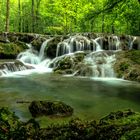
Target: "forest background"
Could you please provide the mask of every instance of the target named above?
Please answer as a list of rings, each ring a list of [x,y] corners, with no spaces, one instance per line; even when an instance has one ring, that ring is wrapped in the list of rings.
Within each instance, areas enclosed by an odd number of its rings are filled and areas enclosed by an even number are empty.
[[[98,32],[118,34],[123,34],[140,35],[140,0],[0,0],[0,31],[2,32],[6,31],[7,32],[25,32],[45,34],[49,34],[53,35],[60,34],[71,34],[77,32]]]

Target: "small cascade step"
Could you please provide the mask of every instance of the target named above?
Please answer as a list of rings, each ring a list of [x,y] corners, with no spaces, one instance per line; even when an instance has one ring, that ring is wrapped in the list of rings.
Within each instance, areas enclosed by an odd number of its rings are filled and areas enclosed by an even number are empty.
[[[28,48],[25,52],[21,52],[18,56],[17,58],[22,64],[22,61],[24,65],[20,66],[14,65],[16,64],[10,63],[4,64],[2,69],[2,64],[0,67],[0,75],[6,74],[17,71],[23,71],[28,69],[27,64],[31,66],[29,69],[35,68],[37,72],[42,70],[43,68],[43,72],[54,71],[59,70],[59,73],[70,74],[75,75],[82,76],[105,77],[115,77],[115,73],[114,73],[112,65],[115,63],[115,53],[116,51],[133,49],[135,42],[135,48],[140,48],[140,43],[136,42],[137,41],[138,41],[137,37],[128,36],[126,37],[119,37],[115,35],[99,35],[91,37],[90,38],[87,34],[83,35],[77,34],[78,35],[69,36],[61,38],[55,39],[54,37],[51,37],[43,42],[40,48],[40,50],[35,50],[34,46],[30,45],[32,44],[27,44]],[[52,51],[56,52],[55,53],[55,56],[49,58],[47,55],[47,52],[51,52],[53,55]],[[56,45],[56,47],[54,42],[56,39],[57,41]],[[52,46],[50,49],[49,45],[50,43]],[[53,49],[50,51],[48,50]],[[125,45],[128,44],[128,46]],[[78,53],[78,58],[77,56]]]

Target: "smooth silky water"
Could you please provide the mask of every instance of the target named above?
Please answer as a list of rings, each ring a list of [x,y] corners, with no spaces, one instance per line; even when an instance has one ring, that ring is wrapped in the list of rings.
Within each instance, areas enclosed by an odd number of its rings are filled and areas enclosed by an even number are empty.
[[[45,73],[43,74],[32,74],[27,76],[19,77],[6,77],[0,78],[0,106],[3,107],[5,106],[11,108],[9,109],[13,111],[19,116],[21,120],[27,120],[31,118],[28,108],[29,103],[17,103],[17,101],[22,101],[45,100],[49,100],[53,101],[57,100],[62,101],[74,108],[74,113],[72,117],[79,117],[83,119],[89,120],[93,119],[97,120],[106,115],[112,111],[123,110],[131,108],[135,111],[140,111],[140,84],[135,82],[126,81],[117,79],[109,79],[105,78],[103,79],[99,78],[95,79],[93,78],[71,77],[60,76],[52,74]],[[62,120],[63,119],[57,118],[53,118],[43,117],[37,120],[44,125]],[[65,117],[64,121],[69,120]]]

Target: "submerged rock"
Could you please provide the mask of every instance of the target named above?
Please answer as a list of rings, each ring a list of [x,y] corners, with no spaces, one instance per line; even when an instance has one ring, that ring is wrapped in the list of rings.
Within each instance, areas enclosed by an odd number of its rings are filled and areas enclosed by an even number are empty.
[[[30,113],[31,113],[33,117],[46,116],[57,116],[61,117],[66,116],[71,116],[73,113],[73,108],[68,105],[65,104],[65,103],[58,101],[50,102],[52,101],[33,101],[29,106]]]

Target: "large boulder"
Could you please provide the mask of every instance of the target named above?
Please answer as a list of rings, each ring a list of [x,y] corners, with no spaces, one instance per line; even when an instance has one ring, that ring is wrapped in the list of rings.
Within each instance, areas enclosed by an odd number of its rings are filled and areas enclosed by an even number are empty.
[[[7,43],[0,43],[0,59],[15,59],[19,53],[26,49],[27,49],[27,47],[25,43],[18,41],[14,43],[9,43],[11,42]]]
[[[33,47],[33,48],[39,52],[42,44],[46,39],[45,37],[37,37],[39,38],[35,38],[31,43]]]
[[[58,37],[54,37],[51,41],[48,42],[46,52],[46,56],[50,58],[55,58],[56,57],[57,45],[62,39],[61,36],[56,36]]]
[[[140,68],[140,51],[138,50],[131,50],[129,51],[121,51],[116,54],[116,61],[114,65],[114,69],[116,73],[116,76],[119,78],[124,78],[125,80],[129,80],[136,81],[140,82],[140,70],[139,72]]]
[[[81,68],[77,66],[81,66],[85,56],[85,53],[83,52],[78,52],[80,53],[76,53],[72,55],[68,55],[60,57],[60,60],[59,58],[54,61],[54,65],[55,64],[53,67],[55,68],[53,69],[55,73],[60,74],[72,74],[80,70],[77,68]],[[84,63],[83,65],[85,66]]]
[[[68,105],[65,104],[65,103],[58,101],[52,101],[54,102],[50,101],[32,101],[30,105],[29,106],[29,110],[33,117],[46,116],[61,116],[59,117],[67,116],[71,116],[73,113],[73,108]]]

